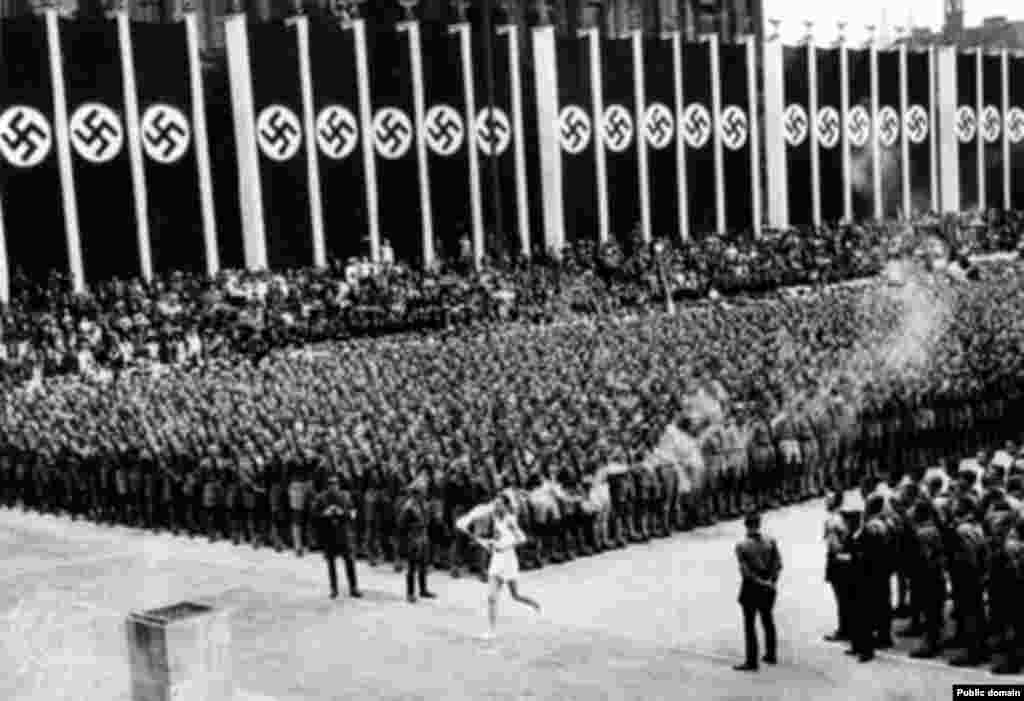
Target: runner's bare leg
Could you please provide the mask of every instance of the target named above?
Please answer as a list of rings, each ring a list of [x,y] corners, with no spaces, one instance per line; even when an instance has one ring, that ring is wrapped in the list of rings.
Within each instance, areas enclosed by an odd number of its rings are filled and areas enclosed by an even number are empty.
[[[541,609],[539,603],[532,599],[519,593],[516,581],[509,581],[508,586],[512,599],[521,604],[529,606],[539,613]]]

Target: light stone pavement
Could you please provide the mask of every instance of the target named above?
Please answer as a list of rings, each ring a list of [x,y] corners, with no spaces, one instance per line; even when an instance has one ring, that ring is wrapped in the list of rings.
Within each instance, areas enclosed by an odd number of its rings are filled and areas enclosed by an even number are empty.
[[[233,670],[240,690],[236,701],[306,701],[336,699],[827,699],[949,699],[952,683],[1021,683],[1023,678],[996,678],[984,670],[954,669],[942,662],[908,660],[909,640],[871,664],[859,664],[821,639],[833,626],[832,601],[823,579],[822,503],[813,502],[766,515],[764,528],[779,539],[785,564],[777,613],[780,632],[780,665],[751,675],[731,670],[742,654],[742,634],[736,597],[738,574],[731,548],[743,531],[736,521],[525,574],[520,587],[543,603],[541,616],[503,601],[501,636],[491,644],[475,639],[485,629],[484,586],[476,579],[453,580],[446,574],[432,574],[431,584],[439,599],[410,606],[404,599],[404,579],[387,568],[358,565],[365,599],[329,601],[322,559],[157,534],[0,509],[0,550],[6,567],[0,573],[0,666],[0,698],[16,701],[127,701],[129,677],[123,622],[129,612],[190,599],[226,607],[232,612]]]

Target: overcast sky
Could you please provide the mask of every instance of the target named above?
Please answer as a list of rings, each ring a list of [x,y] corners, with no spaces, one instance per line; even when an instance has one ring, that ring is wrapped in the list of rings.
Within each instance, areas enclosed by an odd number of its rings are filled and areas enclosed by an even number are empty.
[[[916,26],[930,26],[937,29],[942,25],[944,13],[943,0],[842,0],[765,0],[765,17],[782,20],[780,29],[784,38],[791,41],[800,38],[805,34],[804,20],[815,21],[815,35],[823,42],[832,41],[837,35],[837,22],[843,20],[848,23],[847,36],[852,40],[862,40],[866,35],[865,26],[871,24],[882,26],[884,9],[891,33],[896,26],[906,26],[911,16]],[[1017,0],[964,0],[967,26],[978,24],[985,16],[1004,15],[1013,20],[1024,20],[1024,4]]]

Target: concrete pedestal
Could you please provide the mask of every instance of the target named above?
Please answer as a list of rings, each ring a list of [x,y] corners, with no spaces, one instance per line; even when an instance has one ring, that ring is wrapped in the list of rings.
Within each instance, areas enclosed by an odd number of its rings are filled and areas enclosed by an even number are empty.
[[[191,602],[183,602],[169,606],[130,615],[125,623],[131,665],[132,701],[223,701],[234,698],[230,652],[230,624],[227,612],[219,611],[210,606]]]

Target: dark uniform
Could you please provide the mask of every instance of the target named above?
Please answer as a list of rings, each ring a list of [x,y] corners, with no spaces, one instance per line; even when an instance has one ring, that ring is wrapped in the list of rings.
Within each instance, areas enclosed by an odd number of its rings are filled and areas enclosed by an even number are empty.
[[[752,423],[751,430],[751,439],[748,445],[748,451],[751,480],[751,489],[756,497],[757,507],[763,508],[769,505],[772,501],[780,496],[781,482],[780,477],[782,473],[777,465],[776,453],[772,430],[769,422],[762,417],[755,417]]]
[[[863,661],[873,660],[875,649],[891,646],[891,593],[890,582],[892,571],[891,543],[889,529],[880,515],[881,506],[872,506],[870,499],[865,514],[866,523],[854,537],[852,544],[853,564],[851,590],[853,594],[853,652]]]
[[[916,555],[913,559],[911,582],[913,604],[921,617],[923,638],[922,646],[910,653],[914,657],[927,658],[937,656],[942,644],[943,617],[946,598],[946,580],[945,576],[946,560],[942,535],[936,522],[936,515],[930,503],[922,502],[914,506],[912,513],[914,542],[917,547]]]
[[[842,514],[836,510],[830,513],[825,525],[826,559],[825,579],[832,589],[836,600],[838,624],[835,633],[827,637],[828,641],[849,640],[852,628],[851,619],[852,612],[851,607],[850,576],[851,556],[849,544],[851,536],[847,523]]]
[[[986,631],[984,600],[988,553],[987,539],[980,525],[973,518],[975,507],[973,499],[962,498],[956,509],[960,520],[953,533],[950,560],[950,576],[953,582],[954,602],[960,624],[958,635],[967,651],[949,662],[957,667],[979,664],[989,659],[985,641]]]
[[[748,533],[746,539],[737,544],[735,550],[742,578],[738,600],[743,612],[745,640],[745,664],[737,669],[753,670],[758,668],[758,642],[756,630],[756,619],[760,617],[765,635],[765,654],[763,660],[770,664],[775,664],[777,655],[777,642],[773,611],[777,595],[776,586],[782,567],[782,561],[777,544],[774,539],[759,534],[759,516],[747,517]]]
[[[356,598],[361,596],[358,586],[352,543],[354,521],[357,514],[350,494],[340,490],[337,476],[329,479],[329,488],[314,499],[311,510],[317,532],[317,537],[326,561],[332,598],[336,598],[338,594],[336,559],[340,556],[344,562],[346,576],[350,595]]]
[[[413,604],[416,600],[415,586],[418,582],[420,596],[426,598],[435,597],[427,588],[427,578],[431,548],[430,537],[430,515],[429,504],[422,492],[417,492],[408,497],[401,507],[398,519],[398,530],[407,564],[406,577],[406,591],[408,600]]]

